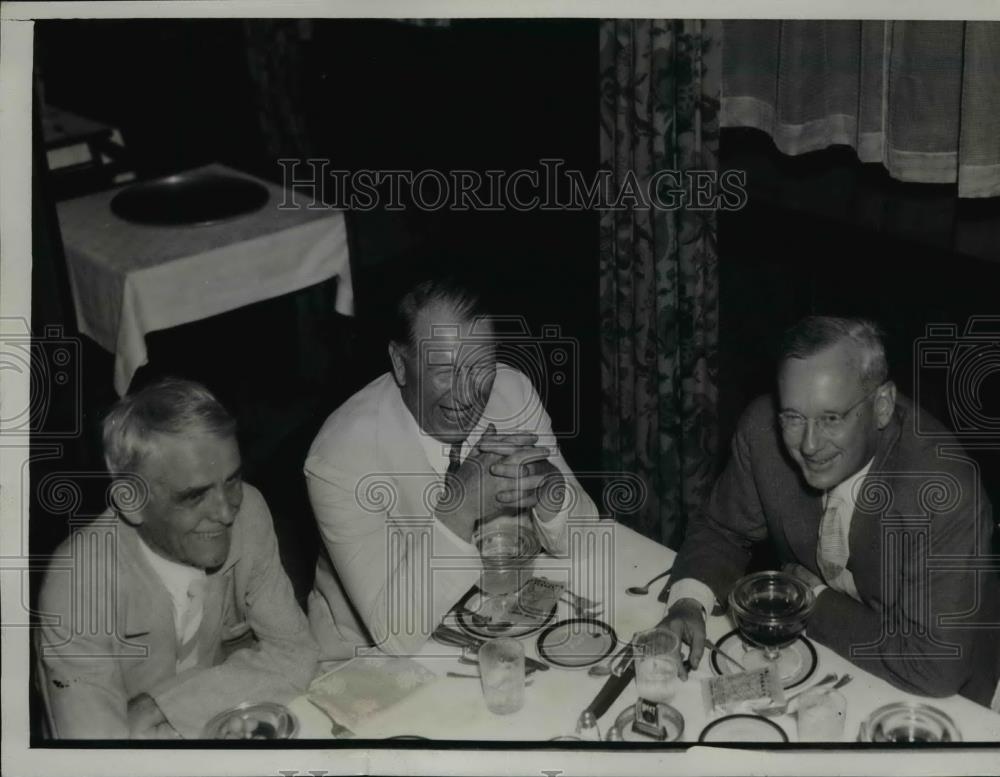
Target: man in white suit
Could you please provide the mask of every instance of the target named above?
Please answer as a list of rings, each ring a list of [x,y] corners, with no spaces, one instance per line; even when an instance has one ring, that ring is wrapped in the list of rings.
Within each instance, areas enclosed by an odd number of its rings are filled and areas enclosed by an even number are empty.
[[[310,498],[327,553],[321,553],[308,606],[310,623],[321,646],[321,660],[348,657],[357,645],[375,645],[389,654],[409,654],[418,650],[447,611],[479,580],[481,569],[472,536],[478,525],[528,515],[544,548],[555,555],[566,553],[568,515],[597,516],[597,510],[558,451],[550,420],[528,378],[515,369],[496,362],[495,332],[477,296],[451,280],[419,283],[401,299],[389,348],[392,369],[355,394],[328,418],[313,443],[304,466]]]

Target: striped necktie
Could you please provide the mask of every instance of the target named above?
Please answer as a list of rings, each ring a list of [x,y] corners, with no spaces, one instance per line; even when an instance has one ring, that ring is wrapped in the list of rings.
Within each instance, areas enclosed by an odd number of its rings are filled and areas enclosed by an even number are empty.
[[[207,578],[202,577],[192,581],[189,586],[187,594],[188,599],[186,608],[181,617],[178,636],[177,667],[178,672],[196,666],[198,661],[198,653],[197,648],[199,628],[203,617],[205,589]]]
[[[449,452],[449,463],[446,474],[449,475],[453,475],[457,472],[461,465],[461,455],[463,444],[461,441],[453,444],[452,445]]]
[[[843,500],[835,497],[829,497],[825,511],[820,524],[817,551],[817,565],[825,581],[832,586],[844,572],[849,558],[849,539],[845,534],[844,522],[840,520],[839,513],[845,506]]]

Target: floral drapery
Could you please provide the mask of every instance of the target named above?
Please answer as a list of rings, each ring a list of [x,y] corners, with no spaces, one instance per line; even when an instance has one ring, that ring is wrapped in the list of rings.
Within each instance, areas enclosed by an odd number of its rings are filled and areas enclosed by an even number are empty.
[[[312,21],[307,19],[250,19],[243,22],[246,45],[248,70],[252,80],[257,106],[257,114],[269,156],[275,160],[283,158],[305,159],[315,153],[303,110],[314,97],[308,93],[307,63],[304,48],[312,36]]]
[[[996,140],[1000,117],[1000,23],[949,21],[782,21],[740,20],[725,22],[722,125],[752,127],[768,132],[781,152],[794,156],[834,145],[853,146],[862,162],[883,164],[891,176],[906,182],[957,183],[959,197],[1000,197],[1000,144]]]
[[[646,496],[638,510],[620,518],[646,535],[677,548],[688,516],[703,505],[714,478],[717,441],[718,278],[715,211],[653,206],[601,211],[601,318],[604,462],[607,470],[637,473],[646,485]],[[601,162],[619,188],[634,176],[644,188],[658,171],[718,171],[718,121],[721,81],[721,21],[607,20],[601,22]]]

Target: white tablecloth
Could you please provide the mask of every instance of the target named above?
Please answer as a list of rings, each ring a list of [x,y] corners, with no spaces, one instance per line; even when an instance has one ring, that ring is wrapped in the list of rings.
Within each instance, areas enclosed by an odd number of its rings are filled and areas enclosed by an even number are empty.
[[[440,678],[355,729],[357,737],[381,738],[399,735],[416,735],[434,739],[535,741],[573,733],[577,718],[602,687],[606,679],[590,677],[585,670],[569,671],[555,668],[535,673],[532,685],[527,688],[525,705],[517,714],[495,716],[486,709],[478,680],[444,677],[447,670],[475,674],[477,668],[459,664],[456,659],[459,652],[430,641],[416,658]],[[965,742],[1000,742],[1000,716],[961,696],[928,700],[899,690],[847,661],[818,643],[814,643],[820,660],[812,677],[795,690],[805,688],[829,672],[848,673],[855,679],[841,690],[849,703],[843,741],[855,741],[861,723],[877,706],[908,699],[927,701],[950,715],[960,729]],[[613,601],[605,601],[605,618],[624,641],[636,631],[651,628],[662,616],[665,606],[655,598],[664,582],[658,580],[647,597],[629,597],[624,592],[627,586],[642,584],[671,565],[675,553],[622,526],[614,526],[613,541],[614,570],[608,588],[614,591]],[[712,676],[707,649],[698,671],[692,673],[672,703],[685,717],[684,741],[694,742],[708,722],[720,716],[707,717],[701,696],[700,679]],[[300,738],[330,738],[330,720],[303,695],[290,705],[300,720]],[[634,681],[598,722],[603,735],[621,711],[635,703],[637,696]],[[569,579],[560,560],[546,559],[537,571],[553,579]],[[733,628],[728,617],[709,618],[708,635],[716,640]],[[798,741],[794,716],[784,715],[772,719],[785,730],[791,742]],[[573,562],[575,569],[594,567],[594,554],[583,552]],[[533,636],[524,640],[527,655],[537,657]],[[581,548],[592,551],[601,545],[582,543]],[[561,609],[557,617],[572,617],[567,609]]]
[[[172,227],[148,226],[126,222],[113,214],[109,203],[118,190],[109,190],[58,204],[58,213],[79,329],[115,356],[114,387],[123,396],[136,370],[148,361],[145,334],[201,319],[301,289],[338,276],[336,311],[349,315],[354,312],[345,221],[341,211],[277,207],[286,197],[280,187],[260,180],[270,190],[270,201],[259,211],[213,225]],[[202,169],[251,177],[220,165],[211,165]]]

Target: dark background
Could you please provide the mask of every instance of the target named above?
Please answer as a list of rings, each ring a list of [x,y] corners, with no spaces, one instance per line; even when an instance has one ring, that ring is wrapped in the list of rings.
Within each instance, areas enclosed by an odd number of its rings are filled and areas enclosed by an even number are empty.
[[[580,434],[562,443],[573,469],[595,471],[601,464],[598,329],[598,213],[592,212],[427,213],[410,208],[403,212],[347,213],[359,316],[351,320],[332,313],[334,282],[148,337],[150,364],[137,374],[134,387],[167,373],[203,380],[239,415],[247,479],[262,489],[274,513],[284,560],[300,597],[309,589],[318,539],[306,499],[301,469],[307,447],[323,419],[346,397],[388,366],[377,333],[386,306],[386,282],[399,268],[448,259],[479,276],[499,309],[523,314],[534,332],[551,323],[579,343],[580,402],[548,407],[558,427],[578,417]],[[890,180],[879,166],[861,166],[849,149],[833,149],[792,159],[778,155],[767,137],[755,131],[724,130],[720,146],[722,167],[748,170],[749,204],[739,212],[719,213],[720,335],[719,409],[723,452],[744,405],[772,384],[774,344],[782,330],[806,313],[862,314],[878,319],[888,331],[894,376],[905,394],[922,380],[924,405],[948,421],[947,393],[940,372],[914,371],[914,344],[932,322],[951,322],[961,332],[969,316],[996,313],[1000,261],[993,242],[970,250],[960,238],[969,230],[998,232],[997,203],[961,203],[953,186],[906,185]],[[599,164],[598,21],[458,21],[448,29],[426,29],[389,21],[316,21],[302,52],[301,113],[313,150],[337,169],[539,169],[539,159],[556,158],[591,177]],[[46,102],[120,128],[132,167],[143,178],[217,161],[275,180],[280,175],[259,117],[243,21],[159,21],[46,21],[36,25],[36,63]],[[76,335],[50,197],[59,187],[39,175],[35,213],[34,328],[54,322]],[[84,337],[81,344],[83,435],[65,443],[65,457],[33,465],[33,481],[49,470],[102,470],[95,434],[101,413],[113,399],[111,357]],[[32,504],[31,551],[45,555],[65,535],[67,516],[44,510]],[[985,449],[976,453],[994,502],[998,501],[998,455]],[[986,415],[999,418],[1000,376],[985,379]],[[95,486],[86,495],[87,510],[101,511],[103,491]],[[52,406],[48,424],[74,410],[61,399]]]

